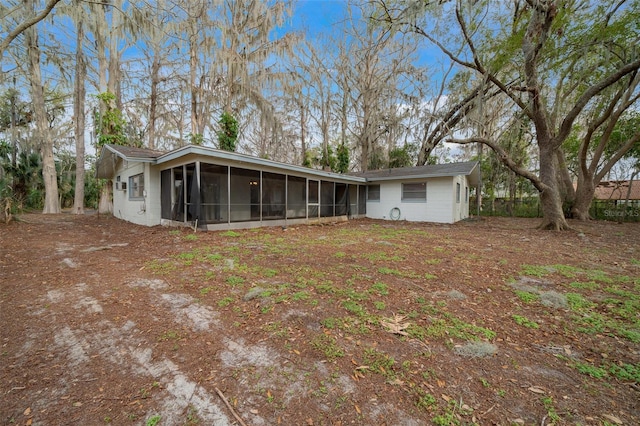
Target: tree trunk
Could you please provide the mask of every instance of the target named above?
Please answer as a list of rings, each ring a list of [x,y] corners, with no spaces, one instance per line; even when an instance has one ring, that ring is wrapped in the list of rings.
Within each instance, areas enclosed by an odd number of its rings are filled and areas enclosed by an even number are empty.
[[[100,214],[113,214],[112,189],[112,181],[107,181],[104,185],[101,190],[100,199],[99,203],[98,210]]]
[[[149,122],[148,145],[148,149],[155,149],[156,146],[155,141],[155,133],[157,109],[157,98],[158,96],[157,91],[160,80],[160,76],[159,74],[161,65],[157,50],[158,49],[154,49],[154,57],[151,70],[151,87],[149,111]]]
[[[544,190],[540,192],[540,198],[543,215],[543,222],[539,227],[540,229],[561,230],[566,230],[570,229],[563,212],[562,200],[558,186],[556,152],[556,150],[549,141],[539,141],[540,153],[540,180],[546,186]]]
[[[557,173],[561,198],[564,206],[568,207],[569,211],[573,211],[573,206],[575,202],[576,194],[573,186],[573,182],[566,163],[566,157],[561,148],[556,151]]]
[[[83,53],[83,43],[84,35],[82,21],[78,22],[76,53],[76,67],[74,103],[75,131],[76,165],[76,176],[73,213],[78,214],[84,214],[84,200],[85,170],[84,166],[85,158],[85,141],[84,137],[85,125],[85,113],[84,109],[85,101],[85,88],[86,68]]]
[[[45,190],[45,200],[43,213],[48,214],[53,214],[60,213],[59,197],[53,147],[53,142],[50,137],[45,102],[44,89],[42,83],[40,63],[40,50],[38,44],[37,32],[35,27],[31,27],[25,31],[25,39],[28,57],[28,62],[30,78],[34,117],[36,125],[35,129],[36,137],[41,150],[43,165],[43,175]]]
[[[595,193],[595,186],[591,177],[579,177],[576,190],[576,196],[571,211],[572,217],[579,220],[588,220],[592,218],[589,213],[589,209]]]

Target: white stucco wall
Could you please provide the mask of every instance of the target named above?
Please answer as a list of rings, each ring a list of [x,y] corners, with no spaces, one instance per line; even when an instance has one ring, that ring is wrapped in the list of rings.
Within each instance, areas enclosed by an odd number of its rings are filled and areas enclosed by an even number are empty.
[[[427,180],[426,190],[427,194],[426,201],[402,201],[402,182],[420,182],[418,181],[379,181],[380,187],[380,201],[367,201],[367,218],[391,220],[390,214],[393,208],[400,209],[400,220],[445,223],[451,223],[468,217],[468,203],[465,203],[465,189],[468,185],[466,177],[462,176],[453,177],[431,178]],[[461,203],[456,203],[456,183],[461,183]]]
[[[160,224],[160,180],[159,171],[153,168],[147,163],[131,163],[124,161],[120,161],[118,165],[113,184],[113,204],[114,208],[113,212],[114,216],[141,225],[152,226]],[[141,199],[130,199],[130,185],[129,178],[140,173],[144,174],[144,197]],[[127,190],[117,189],[117,177],[120,176],[120,183],[126,183]]]

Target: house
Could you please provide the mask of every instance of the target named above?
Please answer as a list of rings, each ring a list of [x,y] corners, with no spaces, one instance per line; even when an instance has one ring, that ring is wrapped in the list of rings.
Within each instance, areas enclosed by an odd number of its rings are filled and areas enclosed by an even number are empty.
[[[269,226],[280,226],[331,221],[365,217],[451,223],[468,217],[468,187],[477,185],[479,178],[479,168],[475,162],[408,168],[351,175],[332,173],[202,146],[188,145],[169,152],[106,144],[102,149],[97,164],[97,177],[111,180],[113,187],[113,216],[142,225],[190,225],[212,230]]]
[[[367,205],[366,216],[370,218],[447,223],[453,223],[469,217],[469,199],[470,187],[478,187],[480,180],[480,169],[477,161],[465,162],[368,171],[356,175],[367,179]]]
[[[627,180],[616,180],[612,181],[601,181],[595,189],[594,199],[600,201],[612,201],[617,204],[626,202],[627,200],[630,202],[640,202],[640,181],[635,180],[631,181]]]

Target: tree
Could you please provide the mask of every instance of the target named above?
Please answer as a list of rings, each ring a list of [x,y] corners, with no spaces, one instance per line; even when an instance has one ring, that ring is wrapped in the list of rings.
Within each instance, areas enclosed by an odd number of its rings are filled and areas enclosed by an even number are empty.
[[[236,143],[238,135],[238,122],[232,115],[226,112],[222,112],[219,123],[220,129],[217,134],[219,147],[220,149],[233,152],[236,150]]]
[[[34,7],[29,7],[30,2],[24,2],[25,11],[30,15],[27,18],[10,31],[6,37],[0,42],[0,59],[6,50],[14,39],[24,32],[44,19],[50,14],[53,9],[61,0],[49,0],[41,11],[35,11]]]
[[[541,228],[562,230],[570,228],[564,216],[562,192],[566,189],[566,167],[563,163],[563,144],[588,106],[599,101],[611,87],[637,73],[640,66],[637,50],[629,49],[621,56],[612,55],[604,49],[598,49],[625,37],[625,46],[634,46],[638,40],[632,25],[625,25],[631,15],[638,21],[638,2],[602,2],[597,5],[585,5],[559,0],[530,0],[495,4],[492,0],[427,5],[416,14],[416,8],[404,8],[399,1],[378,0],[380,15],[379,21],[391,26],[416,33],[438,48],[459,68],[469,70],[511,101],[513,115],[523,114],[530,120],[535,131],[539,162],[538,171],[519,166],[490,135],[469,134],[467,138],[451,138],[450,141],[464,144],[481,142],[494,150],[504,164],[520,175],[530,180],[539,192],[544,217]],[[435,21],[426,21],[427,12],[439,14],[440,18],[433,29],[427,26]],[[594,72],[594,65],[603,65],[602,71]],[[586,28],[597,28],[593,32]]]
[[[76,62],[74,86],[74,91],[75,149],[76,153],[75,162],[75,186],[73,212],[76,214],[84,214],[85,182],[85,103],[86,91],[85,87],[86,71],[86,67],[85,58],[83,50],[84,42],[84,29],[82,15],[76,21]],[[81,5],[75,4],[80,10],[84,10]]]
[[[45,199],[43,213],[47,214],[60,213],[60,208],[58,196],[57,178],[55,165],[53,140],[49,131],[49,125],[45,103],[45,94],[42,80],[40,62],[41,51],[38,45],[38,35],[35,26],[31,26],[24,31],[25,37],[25,46],[27,50],[28,58],[28,66],[31,89],[31,96],[35,121],[35,134],[42,156],[42,173],[44,181],[45,193]],[[28,10],[34,10],[35,5],[32,0],[26,0]]]
[[[338,146],[336,150],[336,168],[334,171],[338,173],[347,173],[349,170],[350,159],[349,156],[349,150],[343,140]]]

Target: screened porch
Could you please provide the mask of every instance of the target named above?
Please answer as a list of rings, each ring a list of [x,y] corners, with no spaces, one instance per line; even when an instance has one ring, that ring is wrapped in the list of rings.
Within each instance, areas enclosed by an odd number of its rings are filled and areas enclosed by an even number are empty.
[[[161,219],[200,225],[229,223],[296,220],[300,221],[343,216],[350,217],[366,215],[366,185],[285,173],[244,168],[198,161],[166,169],[161,171]]]

